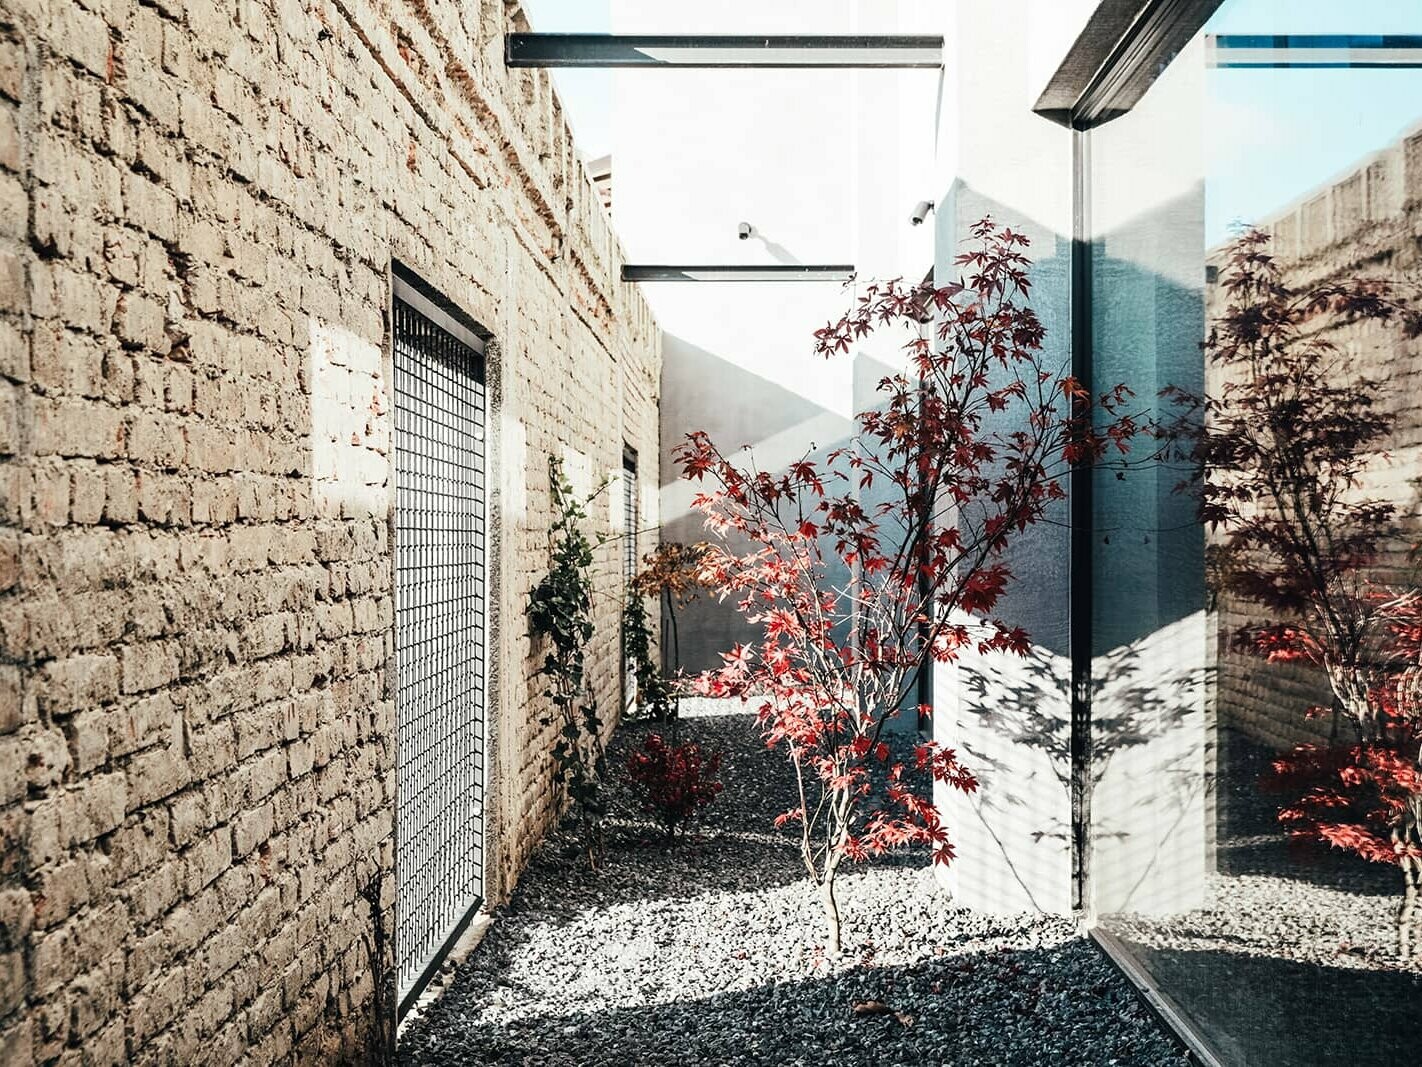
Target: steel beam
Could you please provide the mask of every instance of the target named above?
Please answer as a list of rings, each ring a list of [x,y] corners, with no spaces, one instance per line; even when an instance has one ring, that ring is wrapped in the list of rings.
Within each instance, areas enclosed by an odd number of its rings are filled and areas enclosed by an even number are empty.
[[[642,282],[845,282],[854,276],[853,265],[675,265],[629,265],[622,266],[621,275],[623,281]]]
[[[506,35],[506,66],[515,67],[635,68],[640,67],[725,68],[887,68],[936,69],[942,66],[943,37],[886,35],[874,36],[624,35],[535,33],[513,33]]]
[[[1218,35],[1209,38],[1209,66],[1221,69],[1267,69],[1422,68],[1422,35]]]

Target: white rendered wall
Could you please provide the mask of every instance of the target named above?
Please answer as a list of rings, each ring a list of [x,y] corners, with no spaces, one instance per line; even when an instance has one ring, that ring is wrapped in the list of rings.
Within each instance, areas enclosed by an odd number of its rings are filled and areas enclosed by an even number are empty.
[[[1161,913],[1200,905],[1209,847],[1209,757],[1206,742],[1206,616],[1188,594],[1201,569],[1190,542],[1188,504],[1145,470],[1121,485],[1109,473],[1098,480],[1097,520],[1114,542],[1096,547],[1094,654],[1091,877],[1094,910]],[[943,876],[961,904],[991,910],[1072,911],[1070,759],[1069,534],[1064,526],[1036,528],[1010,559],[1018,582],[1000,612],[1033,635],[1031,656],[968,659],[935,672],[936,737],[957,748],[983,781],[977,797],[939,796],[961,857]],[[1046,326],[1048,366],[1070,366],[1073,133],[1033,113],[1032,106],[1096,4],[1050,0],[960,0],[949,14],[950,65],[939,128],[939,270],[945,272],[971,223],[986,214],[1025,232],[1032,241],[1034,307]],[[1134,113],[1092,132],[1090,151],[1112,156],[1092,191],[1093,253],[1105,292],[1092,297],[1102,317],[1115,296],[1117,319],[1098,320],[1097,386],[1128,382],[1148,406],[1166,382],[1187,385],[1198,354],[1203,276],[1199,59],[1194,49],[1179,57]]]
[[[972,798],[940,789],[938,801],[960,857],[941,876],[962,905],[991,911],[1069,913],[1072,906],[1069,767],[1068,537],[1063,526],[1037,527],[1010,561],[1020,583],[1002,606],[1002,614],[1027,628],[1035,644],[1030,657],[974,657],[934,671],[935,738],[953,747],[981,779],[981,791]],[[1047,366],[1070,367],[1070,248],[1072,229],[1072,134],[1031,109],[1079,27],[1081,5],[1049,0],[959,0],[942,8],[949,53],[939,122],[937,264],[942,279],[954,275],[952,264],[972,223],[987,214],[1029,236],[1034,263],[1032,300],[1047,330]]]
[[[1191,497],[1175,491],[1181,474],[1174,468],[1144,468],[1119,481],[1109,474],[1097,477],[1093,507],[1096,514],[1093,693],[1092,901],[1096,913],[1171,914],[1205,904],[1205,872],[1213,867],[1213,732],[1207,719],[1211,638],[1218,624],[1207,615],[1203,563],[1204,538]],[[1093,240],[1094,370],[1098,387],[1128,381],[1143,406],[1159,404],[1158,391],[1168,384],[1198,392],[1205,385],[1199,339],[1205,334],[1205,49],[1198,39],[1180,53],[1131,112],[1091,132],[1090,216]],[[1166,420],[1173,412],[1157,408],[1156,416]]]
[[[933,197],[934,126],[940,79],[938,71],[692,70],[628,70],[613,74],[613,215],[632,263],[853,263],[862,279],[923,276],[934,260],[933,227],[908,224],[913,204]],[[826,361],[813,355],[813,331],[847,310],[854,296],[839,284],[649,284],[644,290],[664,331],[662,510],[665,539],[700,540],[700,519],[687,513],[692,490],[679,480],[667,454],[689,430],[704,428],[725,447],[753,446],[757,464],[775,470],[815,445],[823,451],[844,440],[854,412],[872,403],[872,388],[886,365],[896,365],[906,335],[872,339],[858,352]],[[922,0],[797,0],[695,4],[683,0],[612,0],[612,30],[621,33],[704,33],[826,34],[938,32],[940,5]],[[729,607],[701,603],[679,625],[684,661],[690,667],[707,666],[742,634]],[[755,226],[755,238],[738,241],[736,227],[742,220]]]

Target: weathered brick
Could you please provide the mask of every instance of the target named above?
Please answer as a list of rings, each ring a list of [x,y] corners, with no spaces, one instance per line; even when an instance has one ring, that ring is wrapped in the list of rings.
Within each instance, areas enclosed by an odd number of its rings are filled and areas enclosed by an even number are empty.
[[[135,700],[112,712],[109,717],[109,748],[114,755],[121,756],[157,745],[164,745],[175,748],[182,744],[182,719],[180,711],[176,708],[169,693],[161,691],[148,696]]]
[[[58,398],[35,403],[32,448],[35,455],[74,456],[113,459],[121,455],[124,447],[125,427],[122,411],[107,404],[72,398]]]
[[[438,128],[428,130],[385,77],[370,77],[370,50],[311,49],[318,22],[306,9],[256,0],[224,13],[207,0],[104,1],[21,21],[34,41],[0,36],[0,318],[0,834],[0,923],[8,899],[44,905],[7,928],[0,955],[18,952],[24,1027],[0,1031],[42,1062],[298,1062],[359,1057],[372,985],[356,942],[369,921],[358,893],[372,867],[393,887],[393,697],[392,437],[386,266],[391,254],[425,263],[431,281],[485,323],[543,323],[510,344],[508,411],[536,444],[557,440],[616,467],[624,438],[655,456],[655,327],[635,292],[616,283],[615,239],[590,187],[568,188],[566,137],[545,165],[546,118],[529,125],[492,52],[425,42],[436,65],[480,63],[463,90],[422,101]],[[546,759],[502,768],[530,804],[499,815],[516,839],[491,842],[490,872],[515,872],[554,813]],[[533,574],[545,549],[535,505],[522,509],[527,536],[505,539],[515,573]],[[474,155],[474,184],[438,142],[447,129],[515,149]],[[481,41],[497,38],[508,14],[492,0],[467,14]],[[614,644],[600,637],[594,683],[611,702],[617,669]],[[539,712],[515,699],[506,710],[521,749],[543,741],[522,723]],[[357,100],[358,129],[344,129],[327,108],[331,91]],[[616,633],[615,561],[607,552],[607,605],[598,633]],[[518,217],[529,239],[509,244],[497,228]],[[410,137],[418,138],[419,175],[405,167]],[[249,115],[276,116],[265,140]],[[369,38],[378,53],[393,47],[383,31]],[[295,54],[300,77],[280,79]]]
[[[13,732],[26,722],[32,720],[33,715],[27,707],[21,671],[19,666],[0,664],[0,734]]]
[[[166,864],[158,866],[151,874],[131,882],[126,894],[132,919],[136,926],[145,927],[166,914],[181,898],[183,890],[182,872],[176,865]]]
[[[271,804],[263,804],[257,808],[240,814],[233,823],[233,854],[239,858],[247,855],[269,838],[273,831],[273,810]]]
[[[144,806],[170,795],[188,784],[189,776],[185,761],[170,749],[162,748],[148,750],[133,757],[128,764],[128,780],[130,803],[135,806]]]
[[[20,1008],[24,1000],[26,988],[26,977],[23,953],[19,951],[10,951],[0,954],[0,1016],[7,1016]]]
[[[137,479],[132,472],[120,467],[113,467],[105,470],[104,475],[105,499],[103,517],[105,521],[115,524],[134,523],[137,519],[138,508]]]
[[[70,757],[67,744],[62,733],[54,729],[33,724],[14,736],[24,741],[25,753],[25,770],[30,788],[42,791],[61,781],[70,765]]]
[[[17,324],[13,322],[0,321],[0,375],[22,382],[30,379],[30,362],[31,344],[30,335],[22,332]]]
[[[232,837],[226,830],[218,830],[195,844],[187,853],[185,889],[189,896],[195,895],[202,889],[213,882],[232,862]]]
[[[34,923],[37,928],[44,929],[64,921],[91,898],[88,874],[89,861],[81,856],[59,865],[42,869],[38,874],[34,910]]]
[[[123,648],[120,655],[123,693],[127,694],[153,690],[177,680],[179,672],[178,658],[171,643],[158,641]]]
[[[80,709],[98,706],[116,699],[119,693],[120,670],[118,658],[111,654],[83,654],[52,661],[45,666],[39,677],[37,688],[42,709],[52,715],[65,715]]]
[[[23,42],[19,39],[12,37],[0,39],[0,93],[14,101],[19,101],[25,72],[27,66]]]
[[[28,295],[25,285],[24,268],[18,256],[13,253],[0,251],[0,311],[24,311],[28,309]]]
[[[69,743],[72,766],[76,774],[83,775],[106,764],[109,753],[109,733],[106,713],[98,710],[80,712],[63,726]]]
[[[35,948],[32,964],[34,985],[40,994],[48,993],[88,970],[100,965],[113,946],[120,945],[129,925],[127,913],[122,904],[116,902],[100,908],[91,908],[57,928],[37,935],[34,940]]]
[[[4,382],[0,382],[0,455],[17,453],[21,448],[21,436],[22,408],[28,408],[28,399],[18,388],[7,386]]]

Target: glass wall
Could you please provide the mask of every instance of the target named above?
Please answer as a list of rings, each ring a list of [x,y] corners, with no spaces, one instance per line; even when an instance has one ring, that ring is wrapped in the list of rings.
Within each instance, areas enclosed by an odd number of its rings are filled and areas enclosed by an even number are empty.
[[[1416,545],[1422,541],[1422,346],[1409,322],[1422,297],[1422,36],[1422,4],[1405,0],[1228,0],[1129,114],[1090,131],[1086,143],[1094,386],[1128,383],[1162,429],[1159,444],[1139,449],[1124,479],[1103,471],[1093,488],[1093,708],[1090,883],[1096,919],[1229,1064],[1389,1063],[1415,1059],[1422,1040],[1422,903],[1406,912],[1422,889],[1422,609]]]

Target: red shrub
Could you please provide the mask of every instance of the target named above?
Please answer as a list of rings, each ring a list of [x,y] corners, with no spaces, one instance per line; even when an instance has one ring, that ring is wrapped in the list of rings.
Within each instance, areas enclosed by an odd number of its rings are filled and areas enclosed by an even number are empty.
[[[710,804],[724,787],[717,777],[721,763],[721,753],[706,754],[695,741],[672,746],[658,734],[652,734],[628,757],[627,778],[640,798],[643,811],[655,817],[672,837],[692,822],[703,808]]]

